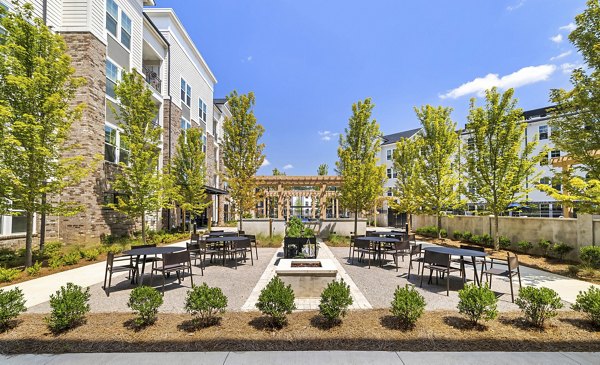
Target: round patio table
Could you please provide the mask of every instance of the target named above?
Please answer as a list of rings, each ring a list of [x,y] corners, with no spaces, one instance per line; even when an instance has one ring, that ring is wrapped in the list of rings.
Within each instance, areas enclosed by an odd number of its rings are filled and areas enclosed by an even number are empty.
[[[167,253],[172,253],[185,250],[187,248],[181,247],[175,247],[171,246],[163,247],[151,247],[135,248],[135,245],[134,248],[122,252],[122,254],[129,256],[136,256],[136,267],[138,266],[140,257],[143,256],[142,261],[142,271],[140,277],[140,281],[139,285],[141,285],[143,281],[143,277],[146,260],[147,255],[161,255]],[[134,279],[132,277],[132,284]]]
[[[476,258],[483,258],[485,263],[485,259],[488,255],[484,252],[473,250],[450,247],[434,246],[429,247],[424,247],[423,250],[437,253],[446,254],[450,256],[471,257],[475,275],[477,285],[480,285],[480,279],[477,273]]]
[[[401,237],[406,236],[406,233],[402,232],[381,231],[380,231],[370,231],[372,232],[368,232],[368,234],[379,236],[396,237]]]
[[[219,237],[234,236],[238,236],[238,233],[236,232],[210,232],[207,234],[211,237]]]
[[[379,259],[380,266],[383,266],[383,263],[381,249],[381,244],[384,243],[396,243],[400,242],[400,240],[396,238],[388,237],[382,237],[369,236],[365,237],[357,237],[357,239],[365,240],[368,241],[377,246],[377,250]]]
[[[239,241],[248,240],[248,238],[246,237],[234,236],[224,236],[222,237],[211,237],[206,239],[207,244],[208,243],[220,243],[222,244],[223,254],[222,253],[223,258],[223,262],[222,263],[224,267],[225,265],[225,252],[227,244],[231,242],[235,242]]]

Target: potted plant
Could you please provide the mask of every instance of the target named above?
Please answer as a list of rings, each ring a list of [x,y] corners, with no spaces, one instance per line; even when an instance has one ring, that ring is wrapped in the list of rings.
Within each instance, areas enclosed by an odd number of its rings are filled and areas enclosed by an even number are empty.
[[[314,231],[306,227],[305,226],[299,217],[291,217],[286,228],[286,235],[284,239],[284,254],[285,258],[294,258],[298,257],[307,258],[316,258],[317,254],[318,248]]]

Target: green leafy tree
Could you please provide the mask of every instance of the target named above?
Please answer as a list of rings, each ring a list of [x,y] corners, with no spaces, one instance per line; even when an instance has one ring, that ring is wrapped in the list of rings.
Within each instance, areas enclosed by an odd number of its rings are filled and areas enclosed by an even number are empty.
[[[358,214],[362,211],[369,211],[373,209],[377,200],[383,194],[383,184],[385,177],[385,166],[379,164],[377,158],[380,147],[380,140],[381,134],[378,123],[371,116],[374,105],[369,98],[353,104],[352,109],[353,113],[349,120],[348,126],[340,137],[339,141],[338,154],[339,159],[336,163],[336,168],[339,175],[343,177],[343,182],[340,189],[339,197],[342,205],[354,213],[354,231],[356,235],[358,223]]]
[[[92,161],[85,162],[83,157],[72,151],[78,146],[67,142],[72,124],[80,119],[84,104],[72,105],[78,89],[84,82],[83,78],[74,77],[75,72],[65,43],[61,36],[52,32],[40,19],[33,16],[33,8],[29,3],[22,6],[15,4],[15,10],[8,13],[2,10],[1,26],[5,29],[0,46],[0,137],[2,141],[0,151],[0,211],[9,208],[23,211],[26,218],[26,267],[32,266],[32,244],[34,221],[34,214],[46,214],[67,215],[76,213],[84,208],[79,204],[65,199],[44,199],[45,195],[54,196],[60,195],[66,188],[78,184],[89,172]]]
[[[522,120],[522,110],[516,107],[518,101],[513,98],[513,89],[509,89],[501,95],[495,87],[486,91],[486,107],[476,107],[475,98],[471,100],[469,115],[465,131],[471,143],[464,150],[464,155],[471,188],[467,193],[472,202],[485,202],[485,209],[494,216],[494,232],[493,241],[495,250],[499,250],[498,217],[509,209],[510,204],[521,200],[529,190],[525,186],[526,181],[534,172],[534,166],[540,160],[541,156],[531,156],[538,140],[525,143],[525,131],[526,125]]]
[[[205,188],[206,173],[205,154],[203,151],[202,133],[200,129],[196,128],[192,128],[187,130],[179,135],[171,172],[174,184],[175,194],[175,199],[184,212],[189,212],[193,221],[196,216],[201,215],[204,211],[211,203],[208,199]]]
[[[420,197],[419,192],[421,180],[421,165],[419,161],[422,141],[421,138],[410,139],[402,138],[397,142],[396,147],[393,153],[393,168],[397,175],[397,179],[394,191],[394,198],[390,200],[390,205],[394,210],[407,213],[410,232],[410,223],[412,220],[412,215],[417,212],[420,207]]]
[[[124,71],[122,79],[115,88],[115,92],[120,104],[117,110],[113,110],[119,122],[119,126],[122,130],[121,139],[129,152],[128,163],[120,162],[120,167],[112,187],[119,193],[116,203],[109,204],[108,206],[134,219],[141,218],[142,241],[146,243],[146,217],[149,212],[154,212],[167,205],[170,190],[166,188],[168,179],[167,174],[161,174],[159,170],[159,162],[162,128],[153,122],[157,114],[158,109],[152,98],[152,93],[147,86],[145,80],[135,69],[130,73]]]
[[[456,128],[456,124],[451,120],[450,116],[452,109],[443,107],[434,107],[429,104],[420,108],[415,108],[416,114],[422,125],[422,135],[417,137],[420,150],[420,159],[417,167],[420,177],[417,187],[417,194],[420,198],[419,202],[424,213],[435,215],[437,219],[438,238],[441,238],[441,218],[445,211],[457,207],[460,203],[460,183],[458,163],[455,164],[458,154],[460,140]]]
[[[285,176],[286,174],[286,173],[281,171],[276,168],[275,167],[272,171],[273,176]]]
[[[228,185],[229,194],[240,220],[240,229],[243,229],[243,214],[247,211],[254,208],[257,200],[255,175],[266,157],[262,153],[265,145],[258,142],[264,132],[263,126],[258,124],[253,109],[255,102],[255,98],[252,92],[240,95],[234,90],[227,98],[232,117],[226,118],[223,127],[224,132],[222,148],[222,152],[224,167],[224,178]]]
[[[569,35],[569,39],[583,57],[587,70],[580,68],[573,70],[571,77],[572,89],[568,91],[561,89],[555,89],[550,92],[550,100],[557,105],[552,111],[550,124],[552,132],[551,138],[557,148],[564,152],[578,164],[571,168],[563,169],[561,176],[563,183],[563,192],[557,190],[550,186],[540,184],[539,188],[567,206],[576,206],[580,212],[595,213],[600,213],[600,46],[600,5],[598,0],[588,0],[586,10],[575,17],[576,29]],[[580,172],[585,178],[575,176],[574,172]]]
[[[324,164],[319,165],[317,171],[317,175],[321,176],[328,175],[328,166],[326,163],[322,163]]]

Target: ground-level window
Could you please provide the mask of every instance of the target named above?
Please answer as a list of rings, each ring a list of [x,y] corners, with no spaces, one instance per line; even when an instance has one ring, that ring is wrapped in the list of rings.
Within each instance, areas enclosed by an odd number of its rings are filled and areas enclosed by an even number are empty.
[[[0,236],[8,236],[13,235],[22,234],[26,233],[26,217],[25,212],[15,210],[13,215],[8,215],[0,216]]]
[[[118,128],[114,126],[109,124],[105,124],[105,146],[104,153],[105,161],[113,163],[117,163],[122,162],[125,164],[129,164],[129,156],[130,152],[124,141],[121,137],[121,133]]]

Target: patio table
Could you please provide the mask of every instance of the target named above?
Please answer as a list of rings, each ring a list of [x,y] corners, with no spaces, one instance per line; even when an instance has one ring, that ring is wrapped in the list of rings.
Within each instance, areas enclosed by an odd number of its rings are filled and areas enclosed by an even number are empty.
[[[210,232],[207,234],[211,237],[219,237],[234,236],[238,236],[238,233],[236,232]]]
[[[248,239],[247,237],[233,236],[224,236],[222,237],[211,237],[206,239],[207,244],[208,243],[212,243],[221,244],[223,251],[223,255],[222,253],[223,258],[222,263],[224,267],[225,265],[225,253],[227,245],[230,243],[238,241],[246,240]]]
[[[488,256],[487,253],[479,251],[451,247],[435,246],[425,247],[424,246],[423,250],[437,253],[446,254],[450,256],[471,257],[475,275],[477,285],[481,285],[481,281],[477,273],[476,258],[483,258],[485,263],[485,258]]]
[[[359,239],[368,241],[377,246],[377,251],[379,259],[380,267],[384,266],[383,265],[383,262],[381,248],[382,243],[395,243],[400,242],[400,240],[396,238],[388,237],[382,237],[368,236],[366,237],[359,237]]]
[[[143,281],[144,267],[145,269],[146,259],[148,255],[161,255],[167,253],[172,253],[185,250],[187,248],[181,247],[175,247],[171,246],[163,247],[151,247],[135,248],[135,245],[134,248],[122,252],[123,255],[132,256],[136,256],[136,267],[140,266],[139,265],[139,260],[142,255],[142,269],[140,277],[140,281],[139,285],[141,285]],[[134,283],[134,279],[132,276],[132,284]]]

